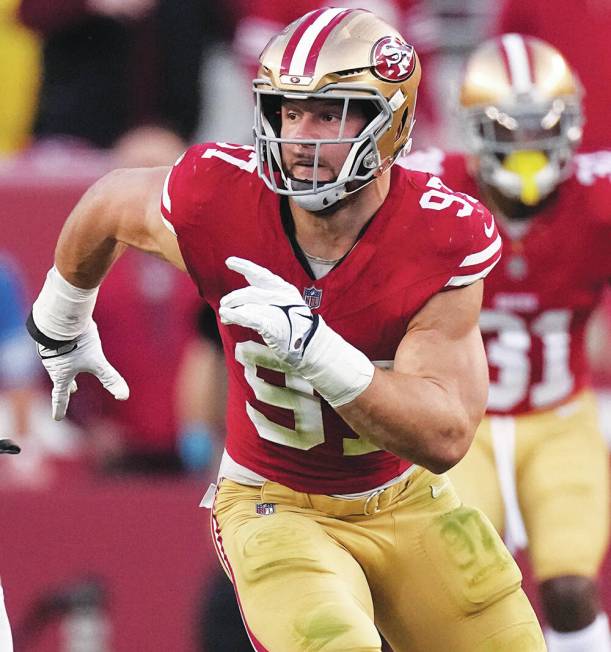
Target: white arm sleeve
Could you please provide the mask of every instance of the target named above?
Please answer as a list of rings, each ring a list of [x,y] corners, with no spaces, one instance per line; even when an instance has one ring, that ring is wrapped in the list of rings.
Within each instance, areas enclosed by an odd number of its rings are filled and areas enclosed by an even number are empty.
[[[47,337],[60,341],[69,341],[74,339],[84,332],[92,316],[99,288],[85,289],[75,287],[63,278],[55,266],[49,270],[42,289],[32,308],[32,317],[37,328]]]

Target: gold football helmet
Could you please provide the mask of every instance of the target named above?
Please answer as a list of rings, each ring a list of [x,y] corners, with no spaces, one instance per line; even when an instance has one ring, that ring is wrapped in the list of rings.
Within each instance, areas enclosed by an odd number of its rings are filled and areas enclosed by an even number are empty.
[[[579,145],[582,133],[581,85],[561,53],[541,39],[517,34],[505,34],[480,45],[468,59],[462,80],[460,97],[461,115],[469,150],[478,157],[479,177],[507,197],[531,206],[540,203],[570,172],[570,162],[574,149]]]
[[[259,174],[269,188],[278,194],[292,196],[298,204],[311,211],[318,211],[329,207],[373,180],[376,172],[387,169],[410,141],[418,85],[421,73],[418,58],[413,47],[407,43],[397,31],[368,11],[359,9],[323,8],[308,13],[291,24],[270,40],[261,55],[258,76],[253,82],[256,106],[254,132]],[[343,102],[343,112],[337,138],[298,140],[283,139],[280,135],[280,106],[282,99],[331,99]],[[313,181],[307,182],[290,178],[283,166],[281,144],[296,142],[314,147]],[[319,182],[318,162],[321,144],[352,144],[336,180]],[[359,102],[368,122],[356,137],[348,138],[343,135],[348,106],[353,102]]]

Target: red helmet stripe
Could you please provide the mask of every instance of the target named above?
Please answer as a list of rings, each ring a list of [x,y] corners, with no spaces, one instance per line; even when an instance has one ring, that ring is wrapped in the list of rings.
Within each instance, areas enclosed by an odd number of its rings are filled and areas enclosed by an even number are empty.
[[[501,37],[500,42],[500,50],[505,66],[508,78],[513,88],[517,92],[528,92],[532,87],[534,82],[532,57],[529,53],[525,40],[521,35],[515,34],[506,34]]]
[[[524,38],[524,43],[526,50],[528,61],[529,70],[531,82],[534,85],[536,80],[535,69],[535,65],[534,54],[532,46],[530,41]]]
[[[292,59],[298,44],[307,28],[315,22],[316,20],[325,10],[324,8],[315,10],[305,15],[290,39],[285,49],[282,59],[280,73],[283,74],[288,74],[290,65]]]
[[[338,8],[326,8],[309,13],[301,22],[290,39],[284,52],[281,64],[281,74],[301,76],[306,75],[312,76],[322,46],[333,29],[345,16],[355,10]]]
[[[327,38],[332,31],[348,14],[353,12],[355,10],[348,9],[334,17],[320,33],[319,33],[311,47],[305,63],[304,71],[304,75],[311,76],[314,74],[316,63],[322,47]]]
[[[504,46],[503,47],[503,42],[499,39],[497,44],[500,55],[504,65],[505,73],[510,84],[511,82],[511,71],[507,52]]]

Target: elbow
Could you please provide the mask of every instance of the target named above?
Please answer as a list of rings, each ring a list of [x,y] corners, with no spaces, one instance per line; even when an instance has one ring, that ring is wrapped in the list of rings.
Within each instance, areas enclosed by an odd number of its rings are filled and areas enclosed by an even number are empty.
[[[465,419],[448,426],[433,433],[430,439],[433,445],[429,449],[428,454],[421,464],[436,474],[444,473],[456,465],[466,454],[471,444],[474,434],[474,428]]]
[[[430,455],[428,459],[421,464],[436,474],[441,474],[447,472],[459,462],[465,456],[469,446],[465,446],[461,444],[446,445],[442,450]]]

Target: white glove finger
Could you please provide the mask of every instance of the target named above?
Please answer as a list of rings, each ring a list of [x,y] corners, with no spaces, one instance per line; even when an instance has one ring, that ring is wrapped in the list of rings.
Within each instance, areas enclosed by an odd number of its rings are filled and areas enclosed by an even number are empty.
[[[75,393],[78,389],[78,386],[75,380],[74,380],[70,383],[69,392],[71,394]]]
[[[268,269],[248,260],[239,257],[231,256],[225,262],[228,268],[243,275],[250,285],[273,290],[283,289],[287,286],[292,287],[281,277],[274,274]]]
[[[53,386],[52,393],[52,418],[57,421],[63,420],[67,410],[70,398],[70,388],[73,381],[75,380],[67,378],[56,381]]]
[[[106,361],[99,363],[95,368],[94,372],[104,387],[118,400],[127,400],[129,397],[129,388],[126,382],[119,372]]]
[[[219,310],[219,315],[223,324],[234,324],[255,330],[261,332],[263,329],[262,325],[253,313],[256,313],[257,309],[251,306],[245,305],[230,308],[226,307],[221,307]]]
[[[249,286],[247,287],[238,289],[230,292],[221,298],[220,305],[222,307],[233,308],[238,306],[247,304],[264,305],[268,305],[283,302],[284,298],[280,292]],[[290,301],[290,296],[286,299]]]

